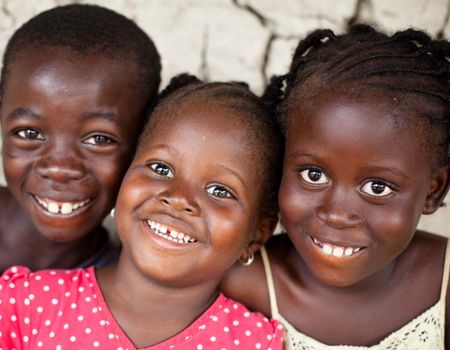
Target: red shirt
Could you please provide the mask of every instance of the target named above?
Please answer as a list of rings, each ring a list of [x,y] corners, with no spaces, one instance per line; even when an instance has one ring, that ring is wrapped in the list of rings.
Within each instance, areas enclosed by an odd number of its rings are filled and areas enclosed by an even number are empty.
[[[94,268],[70,270],[45,270],[31,273],[27,268],[15,266],[5,271],[0,280],[0,350],[39,349],[54,350],[77,349],[135,350],[136,348],[117,323],[104,300],[96,279]],[[174,349],[191,349],[195,350],[210,349],[265,349],[278,350],[282,349],[283,327],[276,321],[265,318],[262,314],[249,312],[243,305],[220,294],[214,303],[194,322],[174,337],[145,349],[151,350]]]

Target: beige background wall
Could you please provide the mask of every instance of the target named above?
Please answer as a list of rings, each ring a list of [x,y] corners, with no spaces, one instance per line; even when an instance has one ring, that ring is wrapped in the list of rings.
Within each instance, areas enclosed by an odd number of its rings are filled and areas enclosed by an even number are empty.
[[[175,74],[187,71],[207,80],[246,80],[257,93],[261,92],[266,81],[272,74],[285,72],[293,49],[300,38],[315,28],[327,27],[341,33],[351,22],[365,22],[374,24],[389,32],[410,27],[425,29],[434,37],[450,38],[450,0],[246,0],[99,0],[95,1],[31,0],[0,0],[0,54],[13,31],[32,16],[51,7],[73,2],[98,4],[120,12],[136,21],[154,40],[161,54],[163,63],[163,86]],[[420,225],[428,230],[450,236],[450,207],[446,207],[435,214],[423,218]],[[0,184],[5,182],[0,168]],[[450,194],[446,200],[450,202]]]

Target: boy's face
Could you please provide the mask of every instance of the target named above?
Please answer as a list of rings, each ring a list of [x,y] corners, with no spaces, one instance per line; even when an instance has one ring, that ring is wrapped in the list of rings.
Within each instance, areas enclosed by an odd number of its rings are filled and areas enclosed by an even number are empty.
[[[339,286],[349,286],[383,271],[409,244],[414,234],[429,193],[434,187],[431,158],[424,148],[426,122],[414,116],[410,109],[407,116],[398,115],[399,111],[385,101],[368,99],[359,103],[344,98],[325,96],[311,107],[300,109],[291,115],[287,129],[287,139],[282,182],[279,194],[279,201],[282,221],[293,243],[314,276],[323,283]]]
[[[143,273],[155,280],[169,284],[186,285],[208,282],[216,283],[225,270],[237,260],[257,231],[259,202],[261,198],[261,182],[258,176],[257,147],[248,140],[246,131],[249,126],[243,123],[240,116],[236,118],[235,111],[218,106],[211,108],[204,102],[191,102],[177,107],[176,111],[159,116],[157,122],[153,121],[150,131],[142,141],[122,184],[116,207],[116,225],[129,261]]]
[[[139,100],[132,79],[134,75],[127,62],[98,55],[78,55],[66,49],[53,48],[42,50],[26,50],[15,57],[9,68],[1,105],[1,119],[3,146],[2,152],[5,175],[9,187],[15,198],[29,215],[38,231],[49,239],[56,241],[68,241],[75,240],[89,233],[99,224],[112,207],[123,175],[128,165],[141,125],[142,104]]]

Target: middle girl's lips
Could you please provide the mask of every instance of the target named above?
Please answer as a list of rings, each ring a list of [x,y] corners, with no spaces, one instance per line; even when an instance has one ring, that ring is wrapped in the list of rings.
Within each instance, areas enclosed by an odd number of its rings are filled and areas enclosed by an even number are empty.
[[[347,257],[351,257],[365,248],[364,246],[352,245],[348,244],[344,245],[340,245],[334,244],[320,240],[312,236],[309,236],[315,246],[319,247],[322,252],[326,255],[331,255],[338,258]]]
[[[146,220],[147,225],[152,229],[155,234],[161,237],[170,241],[182,244],[188,244],[195,243],[198,241],[190,235],[156,221],[150,220]]]

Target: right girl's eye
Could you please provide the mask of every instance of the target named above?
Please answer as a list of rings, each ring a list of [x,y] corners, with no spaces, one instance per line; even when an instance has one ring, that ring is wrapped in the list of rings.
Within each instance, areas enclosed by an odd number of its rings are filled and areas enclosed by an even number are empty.
[[[174,174],[170,167],[163,163],[158,162],[154,162],[149,165],[152,170],[157,174],[164,177],[173,178],[174,176]]]
[[[306,168],[308,169],[301,170],[300,173],[302,180],[310,184],[316,185],[320,185],[328,183],[328,179],[326,175],[323,172],[323,171],[317,168]]]
[[[26,129],[21,129],[16,131],[15,134],[20,138],[30,140],[44,140],[44,138],[37,130],[30,128],[24,128]]]

